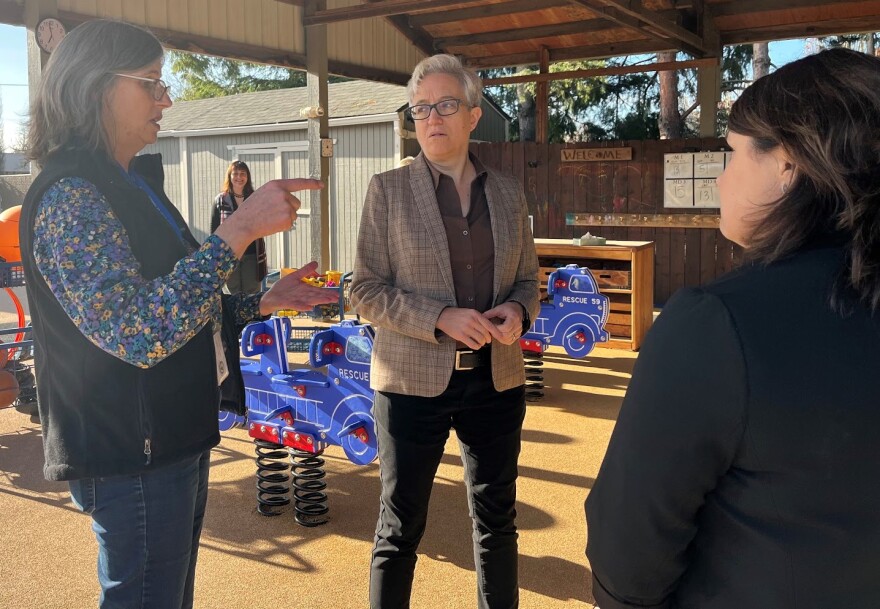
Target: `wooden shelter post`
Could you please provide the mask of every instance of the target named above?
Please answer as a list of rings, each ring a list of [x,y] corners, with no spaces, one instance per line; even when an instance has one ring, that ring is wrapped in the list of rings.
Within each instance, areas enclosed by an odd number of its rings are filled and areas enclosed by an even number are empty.
[[[721,99],[721,68],[720,64],[713,66],[706,66],[698,68],[698,76],[697,96],[700,107],[700,124],[699,131],[700,137],[716,137],[716,129],[719,103]]]
[[[58,17],[58,5],[57,0],[34,0],[24,3],[24,24],[28,30],[27,39],[29,102],[32,103],[38,89],[44,67],[49,58],[48,54],[42,51],[37,44],[35,34],[36,27],[40,20],[47,17]],[[36,173],[38,169],[34,163],[31,170]]]
[[[536,142],[539,144],[547,144],[549,141],[549,85],[547,81],[543,80],[536,83]],[[540,74],[549,74],[549,50],[542,46],[539,55],[539,62]]]
[[[329,137],[328,68],[327,26],[323,24],[305,26],[308,102],[310,111],[306,112],[308,119],[309,163],[310,177],[320,178],[325,183],[325,188],[317,191],[310,191],[301,198],[309,200],[311,234],[311,257],[319,262],[319,270],[328,270],[331,264],[330,251],[329,168],[333,151],[332,141]],[[326,10],[326,0],[317,0],[304,4],[304,21],[318,12]]]
[[[699,133],[701,137],[716,137],[718,110],[721,99],[721,87],[722,75],[721,60],[723,53],[721,38],[712,14],[704,0],[693,0],[699,22],[699,28],[712,57],[715,61],[710,65],[701,66],[697,71],[698,82],[697,87],[697,100],[700,105],[700,122]]]

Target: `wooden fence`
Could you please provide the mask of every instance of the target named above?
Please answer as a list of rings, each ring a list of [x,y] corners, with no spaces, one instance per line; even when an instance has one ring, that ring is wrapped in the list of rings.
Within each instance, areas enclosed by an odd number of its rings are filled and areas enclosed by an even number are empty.
[[[680,223],[670,222],[668,227],[602,226],[566,226],[566,213],[618,214],[623,222],[625,214],[702,215],[717,216],[717,210],[685,210],[663,208],[663,181],[664,153],[720,150],[724,140],[712,138],[691,140],[628,141],[587,144],[484,143],[472,145],[472,150],[484,164],[520,178],[534,219],[534,233],[536,238],[568,238],[590,232],[610,239],[651,241],[655,242],[655,274],[654,303],[660,306],[680,287],[701,285],[731,270],[740,259],[741,249],[721,235],[719,230],[703,228],[676,228]],[[562,162],[562,150],[632,147],[632,160],[605,161]]]

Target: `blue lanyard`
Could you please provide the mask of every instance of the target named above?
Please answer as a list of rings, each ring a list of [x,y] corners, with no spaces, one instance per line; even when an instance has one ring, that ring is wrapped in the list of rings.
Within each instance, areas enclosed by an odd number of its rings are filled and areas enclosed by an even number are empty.
[[[177,234],[182,243],[189,245],[181,228],[174,217],[154,191],[141,176],[134,171],[127,172],[120,164],[120,168],[127,181],[132,185],[146,193],[154,206],[173,228]]]

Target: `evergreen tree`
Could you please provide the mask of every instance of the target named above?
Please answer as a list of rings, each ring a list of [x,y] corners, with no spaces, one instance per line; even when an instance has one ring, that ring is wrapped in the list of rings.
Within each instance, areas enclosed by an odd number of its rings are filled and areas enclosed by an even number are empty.
[[[298,70],[176,51],[169,51],[168,55],[170,68],[172,73],[176,99],[185,100],[200,99],[242,93],[300,87],[306,86],[306,72]],[[339,77],[331,77],[329,82],[342,82],[350,79]]]
[[[858,51],[876,55],[876,49],[878,41],[878,33],[868,33],[866,34],[854,34],[825,37],[817,39],[820,50],[838,47],[843,47]]]
[[[551,142],[643,139],[660,139],[660,77],[654,71],[592,78],[549,81],[549,138]],[[668,137],[695,137],[698,132],[697,73],[694,69],[678,71],[675,86],[670,88],[670,107],[675,107],[680,115],[680,126]],[[529,139],[521,137],[521,121],[533,121],[535,83],[523,83],[488,87],[487,91],[512,118],[511,140]],[[722,96],[734,97],[750,83],[752,52],[751,44],[723,48],[722,65]],[[558,62],[551,65],[550,72],[557,72],[658,62],[657,56],[628,56],[599,61]],[[537,66],[516,67],[481,71],[482,78],[492,78],[537,72]],[[720,120],[722,128],[727,122],[723,105]],[[682,59],[677,53],[670,53],[664,60]]]

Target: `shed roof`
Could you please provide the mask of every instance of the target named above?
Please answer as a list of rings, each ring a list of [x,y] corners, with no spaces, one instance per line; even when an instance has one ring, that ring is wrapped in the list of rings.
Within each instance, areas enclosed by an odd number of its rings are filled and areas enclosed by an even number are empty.
[[[223,128],[301,122],[300,109],[308,105],[307,87],[294,88],[238,94],[212,98],[176,102],[163,113],[162,132]],[[406,88],[402,86],[366,81],[352,81],[328,84],[329,118],[359,117],[395,113],[404,109],[407,104]],[[489,97],[484,95],[485,102],[504,118],[509,120],[507,114]]]
[[[275,124],[297,122],[304,120],[300,115],[300,109],[308,106],[307,87],[292,88],[231,95],[220,97],[177,102],[163,113],[162,131],[170,131]],[[350,81],[350,82],[328,84],[329,116],[335,118],[364,116],[397,112],[406,101],[405,87],[367,81]]]

